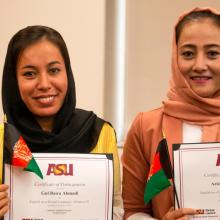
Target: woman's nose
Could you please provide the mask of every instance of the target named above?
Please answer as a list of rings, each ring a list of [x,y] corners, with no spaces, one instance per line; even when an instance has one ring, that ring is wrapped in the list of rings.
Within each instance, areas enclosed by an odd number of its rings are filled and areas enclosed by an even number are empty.
[[[206,55],[200,54],[198,54],[195,59],[194,62],[194,64],[192,70],[198,73],[201,73],[207,70],[207,60],[205,56]]]
[[[43,90],[47,90],[51,88],[51,84],[49,74],[48,76],[47,72],[43,72],[39,74],[38,85],[38,89]]]

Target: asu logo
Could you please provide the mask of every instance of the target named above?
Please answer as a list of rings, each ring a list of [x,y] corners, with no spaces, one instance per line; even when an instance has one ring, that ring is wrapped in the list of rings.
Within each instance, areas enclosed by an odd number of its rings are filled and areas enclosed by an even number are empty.
[[[48,167],[47,174],[45,175],[50,175],[52,174],[56,176],[59,176],[63,175],[68,176],[73,176],[73,164],[49,164]]]

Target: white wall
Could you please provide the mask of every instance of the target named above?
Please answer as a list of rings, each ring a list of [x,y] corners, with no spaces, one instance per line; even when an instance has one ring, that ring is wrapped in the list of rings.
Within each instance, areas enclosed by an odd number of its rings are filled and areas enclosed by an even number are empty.
[[[94,110],[99,116],[103,116],[104,84],[104,51],[105,29],[105,0],[30,0],[0,0],[0,25],[1,29],[0,40],[0,73],[2,73],[7,44],[14,33],[20,29],[29,25],[35,25],[37,24],[49,26],[58,30],[61,34],[66,42],[70,54],[72,66],[76,83],[77,101],[77,106],[83,108]],[[0,115],[3,113],[0,110]]]

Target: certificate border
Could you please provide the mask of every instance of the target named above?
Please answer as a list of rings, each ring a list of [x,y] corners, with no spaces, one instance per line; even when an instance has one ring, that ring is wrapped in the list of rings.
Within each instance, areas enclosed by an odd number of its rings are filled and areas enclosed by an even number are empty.
[[[220,144],[219,142],[208,142],[206,143],[190,143],[174,144],[173,147],[173,165],[174,163],[174,151],[178,151],[179,163],[179,167],[178,165],[179,171],[179,179],[180,177],[179,184],[179,195],[181,199],[180,204],[181,202],[180,207],[184,207],[184,186],[183,181],[184,183],[183,172],[183,164],[182,160],[183,156],[183,153],[193,151],[209,151],[216,150],[220,149],[220,145],[219,147],[211,147],[210,144],[211,145]],[[185,148],[181,149],[181,145],[197,145],[198,147],[193,147]],[[206,148],[205,145],[209,145]],[[204,147],[200,147],[198,146],[204,146]],[[174,168],[173,169],[174,171]]]
[[[61,152],[60,155],[61,156],[47,156],[43,157],[39,155],[42,153],[37,153],[37,156],[35,153],[35,159],[42,160],[55,159],[68,160],[72,159],[73,161],[80,160],[84,160],[101,161],[105,160],[106,166],[105,165],[106,171],[106,186],[105,193],[106,191],[105,202],[105,220],[112,220],[113,218],[113,199],[112,202],[112,211],[110,219],[109,218],[108,214],[109,212],[109,208],[110,188],[110,166],[109,161],[111,161],[112,167],[112,171],[113,175],[112,182],[113,189],[112,190],[112,198],[114,198],[114,169],[113,154],[99,154],[95,153],[92,155],[102,155],[107,156],[102,158],[100,157],[95,158],[91,157],[84,157],[82,156],[76,157],[74,154],[79,155],[90,155],[93,153],[88,154],[84,154],[78,153],[80,154],[75,153],[63,153],[63,154],[67,154],[70,156],[66,156],[62,157],[62,153]],[[10,194],[13,199],[13,194],[14,190],[13,185],[14,187],[13,180],[13,168],[14,167],[10,166],[10,175],[9,173],[10,181]],[[9,209],[9,220],[14,220],[14,210],[12,200]],[[49,155],[50,153],[43,153],[43,154],[47,154]],[[51,153],[52,154],[59,154],[59,153]],[[73,156],[70,155],[72,154]]]

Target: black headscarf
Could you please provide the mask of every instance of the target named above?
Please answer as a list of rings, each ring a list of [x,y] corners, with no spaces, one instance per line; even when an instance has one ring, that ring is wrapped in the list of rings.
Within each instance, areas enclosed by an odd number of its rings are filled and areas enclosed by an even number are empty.
[[[68,52],[64,41],[59,33],[53,29],[43,26],[30,26],[21,30],[15,34],[9,43],[3,72],[2,87],[2,100],[4,113],[6,114],[8,122],[14,125],[21,133],[21,134],[26,141],[29,147],[32,152],[47,152],[80,153],[87,153],[91,151],[96,144],[103,125],[104,121],[96,116],[93,112],[75,108],[76,102],[75,85],[70,63]],[[27,108],[23,102],[20,95],[16,75],[16,67],[19,54],[28,46],[38,41],[43,38],[44,38],[55,44],[59,48],[64,59],[67,73],[68,83],[68,88],[64,103],[54,120],[54,126],[52,132],[43,131],[33,115]]]

